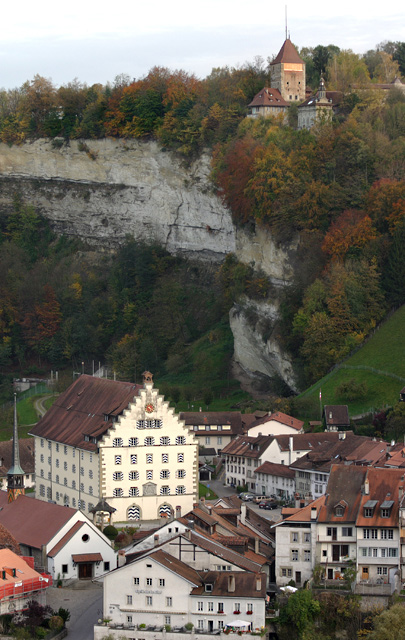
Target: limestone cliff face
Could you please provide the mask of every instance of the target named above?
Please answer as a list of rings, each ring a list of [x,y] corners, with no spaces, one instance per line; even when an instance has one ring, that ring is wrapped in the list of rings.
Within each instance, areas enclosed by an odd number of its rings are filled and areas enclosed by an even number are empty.
[[[293,277],[292,265],[296,242],[282,248],[277,247],[270,234],[261,229],[253,233],[235,228],[230,213],[216,195],[209,181],[210,158],[207,153],[192,163],[182,162],[171,154],[162,151],[156,142],[146,142],[106,139],[86,141],[86,145],[75,140],[57,149],[49,140],[39,140],[19,146],[10,147],[0,143],[0,213],[11,209],[13,194],[19,193],[49,220],[56,232],[80,237],[93,245],[110,249],[117,247],[128,234],[139,240],[152,241],[163,245],[169,252],[190,258],[218,263],[230,252],[237,253],[238,259],[264,271],[276,287],[286,285]],[[291,367],[270,336],[265,339],[252,327],[241,321],[243,315],[235,308],[231,313],[231,324],[235,337],[235,358],[247,373],[258,371],[266,375],[277,373],[290,384],[292,379]],[[275,319],[278,310],[266,306],[255,309],[258,315]]]

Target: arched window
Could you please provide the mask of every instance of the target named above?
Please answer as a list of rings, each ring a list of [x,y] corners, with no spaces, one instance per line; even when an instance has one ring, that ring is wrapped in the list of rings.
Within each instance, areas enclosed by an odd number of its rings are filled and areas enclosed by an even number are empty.
[[[151,446],[155,444],[155,440],[154,437],[146,437],[144,440],[144,445],[147,446]]]
[[[158,511],[158,516],[160,517],[164,517],[169,518],[172,514],[172,507],[169,505],[165,503],[161,505],[160,504]]]
[[[124,475],[122,471],[121,473],[120,471],[118,472],[113,472],[113,480],[119,481],[124,479]]]
[[[137,487],[130,487],[129,491],[129,495],[130,497],[134,497],[139,496],[139,488]]]
[[[127,520],[130,520],[137,521],[141,519],[141,511],[140,507],[136,505],[133,505],[128,508],[127,513]]]
[[[160,440],[160,445],[170,445],[170,437],[161,437]]]
[[[139,472],[137,471],[130,471],[129,474],[129,479],[132,480],[138,480],[139,478]]]
[[[177,436],[176,439],[176,445],[182,445],[186,444],[186,440],[185,436]]]
[[[123,495],[123,489],[121,488],[116,488],[114,489],[113,490],[113,497],[122,497]]]
[[[134,447],[138,446],[139,442],[139,439],[135,437],[131,437],[130,439],[129,437],[129,445],[130,447]]]
[[[176,495],[184,494],[186,493],[186,489],[184,485],[180,485],[176,487]]]
[[[113,441],[113,447],[121,447],[123,446],[123,442],[122,438],[114,438]]]

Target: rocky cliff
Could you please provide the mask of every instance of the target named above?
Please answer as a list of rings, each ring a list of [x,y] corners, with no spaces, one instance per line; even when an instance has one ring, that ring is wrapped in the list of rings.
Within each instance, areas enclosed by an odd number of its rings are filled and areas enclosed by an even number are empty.
[[[265,230],[249,232],[235,228],[230,213],[216,195],[209,181],[210,159],[207,154],[190,163],[179,160],[170,153],[162,151],[157,143],[103,139],[84,142],[72,141],[67,145],[43,140],[12,147],[0,144],[0,213],[11,209],[13,194],[18,193],[49,219],[56,232],[82,237],[90,244],[109,249],[118,246],[128,233],[139,240],[158,242],[172,253],[195,259],[220,263],[229,252],[235,252],[239,259],[265,272],[277,289],[291,281],[296,243],[279,248]],[[231,324],[235,337],[235,358],[247,374],[280,375],[290,386],[295,387],[291,365],[283,355],[269,332],[264,336],[246,322],[246,314],[235,308],[231,313]],[[256,325],[277,318],[277,295],[272,305],[255,305]]]

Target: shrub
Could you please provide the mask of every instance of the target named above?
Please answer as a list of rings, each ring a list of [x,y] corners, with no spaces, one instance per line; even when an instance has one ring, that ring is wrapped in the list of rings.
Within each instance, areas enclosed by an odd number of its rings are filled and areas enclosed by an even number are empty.
[[[56,630],[61,629],[64,625],[64,621],[61,616],[57,615],[53,615],[49,620],[49,628],[52,630]]]
[[[109,525],[104,528],[103,533],[111,540],[115,540],[118,534],[118,530],[112,525]]]
[[[337,395],[347,400],[354,400],[366,397],[368,391],[367,386],[365,382],[358,382],[353,377],[352,379],[344,381],[337,387]]]

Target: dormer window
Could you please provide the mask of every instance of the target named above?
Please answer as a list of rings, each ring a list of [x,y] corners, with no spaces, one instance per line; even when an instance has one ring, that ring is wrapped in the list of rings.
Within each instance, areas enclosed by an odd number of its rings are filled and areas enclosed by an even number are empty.
[[[377,501],[369,500],[364,504],[364,517],[369,518],[373,517],[376,505],[377,505]]]
[[[212,592],[213,586],[211,583],[207,583],[209,584],[205,584],[205,592]]]
[[[380,510],[381,508],[381,510],[380,514],[382,518],[389,518],[391,515],[392,508],[394,503],[393,501],[385,500],[381,505]]]
[[[338,517],[343,517],[344,513],[344,508],[340,505],[338,505],[335,510],[335,516]]]

